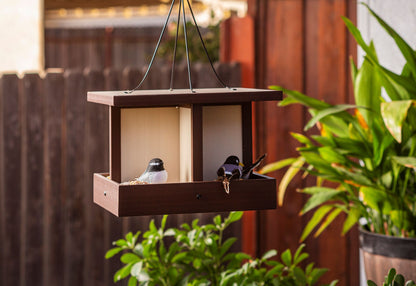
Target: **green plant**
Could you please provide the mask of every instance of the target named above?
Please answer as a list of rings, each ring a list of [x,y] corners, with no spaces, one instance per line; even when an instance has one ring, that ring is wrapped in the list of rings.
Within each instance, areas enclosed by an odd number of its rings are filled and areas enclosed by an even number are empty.
[[[396,270],[393,268],[392,267],[389,271],[388,275],[385,277],[385,281],[383,284],[383,286],[416,286],[416,284],[414,281],[410,280],[406,282],[405,283],[405,278],[400,274],[396,274]],[[368,280],[367,283],[368,286],[377,286],[377,284],[370,280]]]
[[[202,29],[200,28],[206,48],[212,62],[219,61],[220,35],[220,23],[212,24]],[[189,56],[191,61],[208,62],[208,60],[199,37],[197,34],[196,28],[191,22],[187,22],[186,26],[188,34],[188,42]],[[172,61],[172,57],[175,43],[175,39],[177,27],[177,22],[172,22],[168,28],[168,38],[160,47],[160,52],[163,58],[167,61]],[[176,54],[176,61],[186,60],[186,53],[184,33],[183,25],[180,24],[178,35]]]
[[[347,215],[343,228],[343,233],[347,232],[360,218],[364,218],[370,231],[389,235],[411,237],[416,237],[416,182],[415,177],[416,157],[416,53],[394,30],[366,5],[369,11],[394,40],[406,61],[402,74],[396,74],[380,64],[373,43],[367,44],[363,39],[359,30],[347,18],[343,18],[347,27],[366,54],[364,61],[359,70],[351,60],[352,76],[354,88],[355,105],[345,104],[333,105],[307,96],[299,92],[283,89],[287,96],[279,105],[284,106],[297,103],[307,107],[312,119],[305,125],[305,131],[316,125],[320,131],[319,135],[306,136],[301,134],[291,134],[303,145],[297,149],[299,157],[286,159],[265,167],[261,172],[265,173],[289,166],[279,186],[279,203],[281,204],[289,183],[299,171],[315,176],[317,181],[315,186],[303,189],[302,192],[311,195],[301,211],[302,214],[318,207],[302,234],[302,241],[320,224],[315,234],[317,236],[343,212]],[[325,184],[328,180],[332,185]]]
[[[153,220],[149,223],[149,230],[144,233],[141,241],[139,241],[140,231],[135,234],[128,233],[124,239],[120,239],[114,242],[115,248],[110,249],[104,256],[108,259],[122,252],[120,259],[124,266],[114,274],[114,282],[129,277],[128,285],[167,285],[171,286],[178,285],[277,285],[286,286],[305,285],[315,285],[327,269],[315,268],[313,263],[308,264],[304,269],[300,266],[309,255],[303,252],[304,245],[300,246],[294,254],[287,250],[281,254],[281,262],[270,260],[278,253],[274,250],[270,250],[260,258],[252,258],[249,254],[229,252],[230,247],[235,243],[236,238],[232,237],[224,240],[223,232],[232,223],[241,218],[243,212],[231,212],[229,216],[223,220],[219,215],[214,218],[214,224],[199,225],[198,220],[194,220],[191,225],[184,224],[179,228],[165,229],[167,216],[164,216],[161,222],[161,226],[157,228]],[[330,284],[336,286],[336,280]]]

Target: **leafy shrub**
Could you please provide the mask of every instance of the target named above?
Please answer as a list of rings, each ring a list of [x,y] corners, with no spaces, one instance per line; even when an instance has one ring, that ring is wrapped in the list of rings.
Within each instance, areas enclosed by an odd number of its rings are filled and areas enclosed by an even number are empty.
[[[167,285],[219,285],[223,286],[232,285],[279,285],[283,286],[308,285],[315,285],[327,269],[315,268],[312,262],[303,269],[301,265],[308,257],[307,253],[302,252],[304,247],[303,243],[293,254],[288,249],[281,254],[281,261],[270,260],[278,253],[274,250],[267,251],[261,258],[253,258],[249,255],[241,252],[228,252],[237,239],[233,237],[224,240],[224,230],[232,223],[239,220],[242,216],[243,212],[231,212],[228,217],[223,220],[219,215],[214,218],[213,224],[199,225],[197,219],[193,221],[191,225],[185,223],[179,228],[166,229],[167,216],[164,216],[161,222],[161,226],[157,228],[153,220],[149,223],[149,230],[144,233],[140,242],[139,239],[141,232],[127,234],[124,239],[120,239],[114,242],[115,248],[110,249],[106,254],[107,259],[121,253],[120,261],[125,265],[114,274],[114,282],[129,277],[128,285]],[[336,281],[330,284],[335,285]]]
[[[384,281],[383,286],[416,286],[415,282],[411,280],[405,282],[405,278],[400,274],[396,274],[396,270],[393,268],[391,268],[388,274],[385,278],[385,283]],[[367,283],[368,286],[377,286],[377,284],[370,280],[368,280]]]

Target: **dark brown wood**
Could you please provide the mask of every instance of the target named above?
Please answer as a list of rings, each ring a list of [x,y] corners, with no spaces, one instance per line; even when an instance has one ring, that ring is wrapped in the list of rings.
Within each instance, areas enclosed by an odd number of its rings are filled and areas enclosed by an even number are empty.
[[[243,144],[242,148],[243,156],[243,160],[244,164],[251,164],[251,163],[253,159],[252,140],[253,139],[252,134],[252,104],[250,103],[244,103],[241,110],[242,112],[242,128]]]
[[[22,261],[21,276],[23,280],[23,285],[43,285],[43,251],[44,247],[43,236],[38,234],[43,233],[43,219],[44,201],[43,188],[44,190],[44,145],[43,147],[44,135],[43,90],[42,81],[38,74],[25,74],[21,81],[22,89],[22,177],[22,239],[21,245],[25,259]]]
[[[116,217],[110,213],[106,212],[104,216],[105,233],[104,238],[104,245],[110,246],[112,243],[124,235],[122,230],[124,219],[120,219]],[[105,90],[116,90],[121,88],[121,74],[117,70],[111,69],[107,69],[104,71],[105,81]],[[110,285],[113,281],[113,276],[120,267],[119,261],[116,259],[109,260],[105,260],[104,265],[104,285]],[[84,95],[84,103],[85,101],[85,92]]]
[[[203,212],[216,212],[237,210],[267,209],[276,207],[276,193],[275,191],[276,183],[275,179],[266,176],[254,175],[251,180],[232,181],[230,187],[230,195],[225,193],[221,182],[211,181],[183,183],[152,184],[140,185],[121,185],[105,177],[108,175],[94,174],[94,201],[101,206],[117,216],[131,216]]]
[[[86,141],[87,147],[89,151],[87,155],[87,181],[90,189],[92,188],[93,178],[91,174],[95,172],[101,172],[108,170],[109,156],[109,132],[108,107],[89,103],[87,105],[86,132],[87,132]],[[101,209],[94,205],[90,197],[87,201],[86,207],[87,211],[87,218],[86,247],[90,249],[85,258],[85,266],[84,270],[88,274],[84,276],[84,285],[103,285],[104,281],[104,260],[102,258],[108,246],[104,244],[104,239],[97,240],[97,237],[105,237],[104,214]],[[103,71],[87,70],[85,74],[87,90],[96,89],[105,89],[105,81]]]
[[[111,179],[117,182],[121,183],[121,145],[120,120],[121,113],[120,108],[111,106],[109,109],[109,118],[110,122],[109,137],[110,143],[109,141],[110,147],[109,145],[110,153],[110,175]]]
[[[124,82],[131,80],[130,88],[136,84],[139,77],[133,68],[129,74],[114,70],[98,71],[85,73],[81,70],[48,70],[46,75],[27,74],[21,79],[14,75],[0,75],[0,242],[0,285],[111,285],[114,273],[121,267],[119,259],[104,260],[105,251],[112,247],[111,242],[123,237],[128,231],[147,230],[149,221],[154,217],[158,225],[162,216],[118,218],[93,203],[92,196],[92,172],[108,171],[108,107],[88,103],[85,98],[88,83],[89,88],[104,90],[120,90]],[[196,218],[200,218],[201,223],[211,223],[215,214],[200,213],[169,217],[168,227],[176,227],[185,222],[189,223]],[[237,223],[226,235],[240,237]],[[151,81],[151,88],[156,88],[158,83]],[[202,84],[204,77],[198,77]],[[162,67],[170,69],[169,65]]]
[[[45,262],[47,266],[44,270],[45,285],[57,285],[62,283],[62,278],[56,275],[56,273],[64,273],[64,248],[62,244],[64,240],[64,210],[66,194],[63,187],[62,160],[62,150],[63,138],[62,134],[63,128],[62,124],[64,108],[64,96],[63,91],[64,81],[62,72],[53,72],[49,71],[46,75],[44,89],[45,104],[44,108],[45,120],[45,187],[44,191],[46,208],[45,209],[45,238],[44,242],[47,247],[45,255]]]
[[[193,105],[191,110],[192,114],[192,150],[193,172],[193,181],[203,181],[203,142],[202,119],[202,105]]]
[[[18,89],[19,80],[16,74],[5,74],[0,77],[0,162],[0,180],[0,210],[1,214],[0,231],[1,238],[0,265],[2,276],[0,282],[3,285],[12,285],[19,284],[21,279],[20,267],[21,259],[19,255],[20,251],[21,225],[22,219],[20,210],[21,206],[21,190],[22,186],[21,167],[21,134],[20,101]]]
[[[351,102],[352,88],[349,82],[348,55],[355,54],[355,44],[346,31],[340,16],[344,15],[355,19],[357,1],[297,0],[292,1],[276,0],[249,0],[248,5],[249,14],[256,18],[256,81],[259,88],[274,84],[301,91],[313,97],[323,99],[333,103],[342,103]],[[270,103],[256,103],[254,109],[256,129],[254,135],[257,154],[268,152],[268,162],[295,156],[297,143],[289,136],[289,132],[302,132],[303,127],[309,118],[301,107],[278,108]],[[281,251],[287,248],[294,250],[297,246],[299,237],[310,216],[298,217],[298,213],[307,198],[299,195],[295,190],[314,183],[314,179],[295,178],[286,195],[284,206],[275,211],[260,212],[258,223],[259,234],[257,244],[259,250],[258,255],[271,248]],[[323,283],[333,279],[340,279],[339,285],[358,285],[358,250],[355,230],[345,237],[340,237],[340,219],[317,239],[311,238],[307,240],[307,251],[311,254],[310,260],[316,262],[319,267],[327,267],[331,270],[324,278]],[[278,179],[282,178],[284,171],[273,173]]]
[[[219,89],[195,89],[192,93],[189,89],[177,90],[143,90],[135,91],[130,94],[126,94],[125,91],[92,91],[88,92],[88,101],[112,106],[123,107],[143,107],[166,106],[170,106],[190,104],[227,104],[248,102],[257,101],[277,101],[282,99],[282,91],[259,89],[237,88],[229,89],[221,88]]]
[[[65,202],[65,256],[64,277],[63,286],[83,285],[85,263],[84,258],[84,254],[87,249],[85,244],[87,227],[86,222],[87,209],[85,208],[86,202],[89,198],[85,196],[85,192],[88,187],[86,180],[86,155],[87,151],[86,144],[86,129],[85,124],[87,111],[86,106],[86,102],[82,100],[86,88],[85,83],[85,79],[81,71],[76,70],[65,72],[64,77],[65,83],[64,88],[65,102],[64,149],[65,167],[64,173],[65,178],[63,187],[67,196]]]

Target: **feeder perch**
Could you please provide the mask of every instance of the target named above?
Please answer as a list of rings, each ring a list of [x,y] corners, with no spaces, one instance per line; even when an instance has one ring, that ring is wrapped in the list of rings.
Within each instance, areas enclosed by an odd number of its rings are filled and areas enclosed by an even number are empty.
[[[252,162],[252,102],[282,100],[281,91],[240,88],[215,88],[213,89],[175,90],[137,90],[127,94],[123,91],[88,91],[88,101],[109,106],[110,119],[110,174],[94,174],[94,202],[117,216],[132,216],[183,213],[217,212],[237,210],[255,210],[276,208],[276,180],[272,178],[254,173],[251,179],[231,181],[230,194],[225,193],[221,182],[216,181],[216,171],[229,155],[236,155],[246,163]],[[122,183],[133,179],[146,169],[147,163],[154,157],[162,158],[168,173],[168,181],[162,184],[128,185]]]

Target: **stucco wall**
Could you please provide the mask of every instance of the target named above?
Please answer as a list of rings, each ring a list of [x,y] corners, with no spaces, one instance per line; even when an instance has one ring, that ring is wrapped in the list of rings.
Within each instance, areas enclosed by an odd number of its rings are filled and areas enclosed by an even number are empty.
[[[390,25],[414,48],[416,48],[416,0],[365,0],[361,1],[366,3]],[[357,15],[358,26],[366,40],[373,39],[375,43],[377,53],[382,64],[396,72],[400,72],[404,64],[404,60],[394,42],[385,31],[367,11],[367,9],[362,5],[358,4]],[[360,63],[362,59],[362,52],[360,50],[357,55]]]
[[[0,72],[9,71],[24,71],[33,70],[37,71],[43,68],[43,0],[0,0],[0,58]]]

